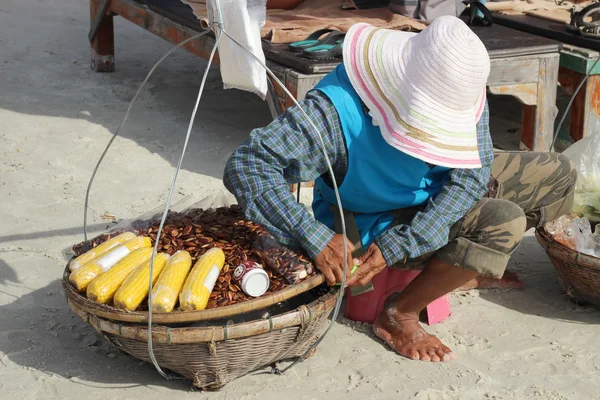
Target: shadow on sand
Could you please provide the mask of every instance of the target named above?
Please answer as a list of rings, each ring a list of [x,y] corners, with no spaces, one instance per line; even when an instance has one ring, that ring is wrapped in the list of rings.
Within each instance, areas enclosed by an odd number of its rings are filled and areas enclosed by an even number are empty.
[[[600,324],[600,310],[594,307],[578,305],[562,293],[554,266],[551,263],[547,255],[534,237],[527,235],[511,260],[508,268],[517,273],[525,285],[524,290],[480,290],[480,297],[507,308],[521,313],[539,316],[550,319],[566,321],[574,323],[593,324]]]
[[[66,304],[61,283],[57,280],[47,286],[20,297],[10,304],[0,306],[0,314],[2,322],[0,326],[0,352],[13,362],[23,367],[38,370],[45,373],[57,375],[83,385],[122,388],[151,385],[181,390],[190,390],[191,384],[186,380],[167,381],[158,374],[152,365],[142,362],[116,349],[107,342],[91,327],[70,311]]]

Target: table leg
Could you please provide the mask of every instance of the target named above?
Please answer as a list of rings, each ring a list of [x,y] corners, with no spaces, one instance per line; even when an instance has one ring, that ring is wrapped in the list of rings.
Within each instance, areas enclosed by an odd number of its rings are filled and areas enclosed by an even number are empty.
[[[576,96],[571,107],[570,114],[570,134],[574,141],[578,141],[584,137],[594,133],[600,131],[600,75],[590,75]],[[585,74],[564,68],[560,68],[559,75],[559,82],[567,94],[571,96],[584,78]]]
[[[272,81],[271,78],[267,78],[268,86],[268,90],[267,94],[266,99],[272,118],[275,119],[284,111],[281,106],[282,105],[279,98],[276,89],[275,91],[275,86],[277,83]]]
[[[115,68],[114,61],[114,35],[113,16],[110,10],[104,17],[101,22],[95,37],[91,44],[91,69],[97,72],[114,72]],[[93,22],[100,8],[102,1],[100,0],[90,0],[90,21]]]
[[[556,57],[551,57],[540,59],[539,72],[539,76],[537,84],[537,97],[535,105],[524,105],[523,108],[521,138],[521,145],[524,149],[532,151],[552,151],[551,146],[554,134],[554,121],[557,113],[556,104],[557,85],[559,62],[559,57],[557,53]]]

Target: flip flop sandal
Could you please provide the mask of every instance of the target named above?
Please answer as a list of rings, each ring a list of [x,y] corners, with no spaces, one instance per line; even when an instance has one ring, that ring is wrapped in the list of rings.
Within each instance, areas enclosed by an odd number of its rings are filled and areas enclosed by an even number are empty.
[[[303,56],[307,58],[323,60],[324,59],[330,59],[341,58],[343,54],[343,44],[345,33],[340,32],[337,34],[333,33],[328,36],[327,40],[320,44],[316,46],[305,49],[302,53]]]
[[[307,58],[320,60],[329,59],[341,58],[343,54],[343,42],[341,39],[338,43],[331,45],[321,45],[307,49],[303,51],[302,55]]]
[[[304,49],[312,47],[319,44],[326,39],[328,35],[321,39],[320,39],[324,34],[328,33],[330,34],[336,32],[340,32],[334,29],[325,28],[327,29],[321,29],[314,32],[304,39],[304,40],[292,43],[288,45],[288,50],[292,52],[302,52]]]

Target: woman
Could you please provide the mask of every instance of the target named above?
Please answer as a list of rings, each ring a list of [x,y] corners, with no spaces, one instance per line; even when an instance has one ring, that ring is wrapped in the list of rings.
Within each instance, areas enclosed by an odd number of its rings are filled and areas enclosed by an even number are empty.
[[[429,303],[481,275],[501,278],[509,259],[527,230],[564,214],[572,205],[576,171],[565,156],[547,153],[494,153],[489,131],[486,86],[490,65],[488,53],[478,37],[459,18],[447,16],[438,18],[419,34],[379,29],[363,23],[352,26],[344,41],[343,63],[323,79],[301,104],[318,128],[335,172],[350,239],[347,274],[355,263],[359,267],[346,283],[356,293],[367,289],[372,278],[386,267],[424,270],[399,294],[389,299],[373,327],[376,334],[403,356],[424,361],[450,361],[451,350],[421,328],[417,316]],[[253,131],[249,139],[236,150],[226,166],[224,182],[249,218],[263,225],[284,245],[303,248],[331,286],[343,278],[343,240],[339,226],[337,205],[319,136],[296,107],[289,109],[267,127]],[[313,216],[289,193],[288,184],[315,180]]]

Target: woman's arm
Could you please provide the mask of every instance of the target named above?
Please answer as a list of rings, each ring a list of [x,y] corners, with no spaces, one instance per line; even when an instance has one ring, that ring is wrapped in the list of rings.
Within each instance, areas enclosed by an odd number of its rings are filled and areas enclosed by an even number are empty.
[[[319,136],[305,119],[297,107],[292,107],[265,128],[254,130],[247,141],[237,148],[227,163],[224,176],[224,185],[235,197],[249,219],[264,226],[280,243],[292,247],[302,246],[312,258],[322,251],[334,236],[334,232],[318,221],[312,216],[305,206],[297,202],[287,185],[313,180],[328,170],[327,163],[321,147]],[[345,146],[336,110],[325,95],[318,91],[309,93],[300,104],[320,130],[327,148],[328,155],[335,168],[337,163],[345,156]]]
[[[450,171],[448,181],[436,196],[430,200],[424,211],[417,214],[409,225],[398,225],[383,233],[376,241],[388,265],[392,265],[406,258],[415,258],[427,253],[437,250],[448,243],[448,236],[451,226],[460,219],[486,194],[494,155],[493,145],[489,131],[489,109],[486,101],[484,112],[477,126],[479,152],[482,164],[480,169],[455,169]]]

